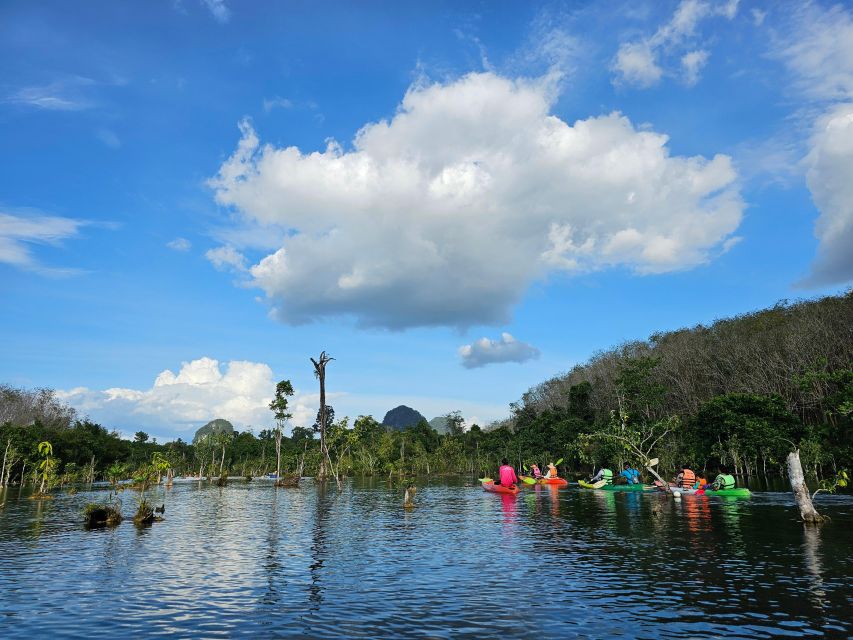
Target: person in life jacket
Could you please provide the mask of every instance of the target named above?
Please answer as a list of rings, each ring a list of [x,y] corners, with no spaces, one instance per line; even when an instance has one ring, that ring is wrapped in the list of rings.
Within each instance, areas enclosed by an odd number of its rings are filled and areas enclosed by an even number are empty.
[[[686,465],[681,465],[681,472],[676,476],[675,481],[677,486],[683,489],[691,489],[694,487],[696,480],[696,474]]]
[[[514,486],[519,481],[514,470],[508,463],[507,459],[505,457],[501,462],[501,466],[499,470],[499,480],[495,484],[508,487]]]
[[[594,477],[590,479],[590,483],[595,483],[601,480],[605,480],[605,485],[613,485],[613,475],[612,470],[606,468],[602,468]]]
[[[541,471],[538,466],[538,465],[534,463],[534,464],[531,465],[531,474],[532,472],[534,478],[539,479],[543,477]]]
[[[696,480],[693,486],[694,489],[701,489],[705,488],[709,486],[706,479],[698,474],[696,474]]]
[[[722,466],[721,466],[712,486],[713,490],[728,489],[734,489],[736,484],[735,479],[731,474],[727,473],[728,469]]]
[[[620,472],[620,476],[624,478],[627,484],[639,484],[639,472],[636,468],[631,468],[630,464],[626,462],[622,472]]]
[[[558,473],[557,469],[553,463],[548,463],[548,470],[545,475],[546,479],[558,477]]]

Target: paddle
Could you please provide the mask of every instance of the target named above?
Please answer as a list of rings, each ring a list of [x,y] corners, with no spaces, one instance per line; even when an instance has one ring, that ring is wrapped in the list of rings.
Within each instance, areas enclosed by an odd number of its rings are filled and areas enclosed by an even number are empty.
[[[650,459],[646,465],[647,470],[659,480],[666,489],[667,492],[671,492],[669,485],[656,473],[653,467],[657,466],[659,462],[659,458]]]
[[[486,478],[482,478],[478,479],[480,483],[493,482],[493,479],[488,477],[484,477]]]
[[[536,484],[536,480],[533,478],[529,476],[524,476],[523,475],[522,480],[525,484],[529,484],[531,485]]]

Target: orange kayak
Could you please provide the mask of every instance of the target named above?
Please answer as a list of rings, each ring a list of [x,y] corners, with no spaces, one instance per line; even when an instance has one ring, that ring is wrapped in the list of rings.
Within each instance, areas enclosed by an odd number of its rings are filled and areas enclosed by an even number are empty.
[[[507,494],[515,494],[519,493],[520,489],[517,485],[504,486],[500,485],[495,485],[493,481],[483,482],[482,485],[484,490],[488,492],[500,493]]]

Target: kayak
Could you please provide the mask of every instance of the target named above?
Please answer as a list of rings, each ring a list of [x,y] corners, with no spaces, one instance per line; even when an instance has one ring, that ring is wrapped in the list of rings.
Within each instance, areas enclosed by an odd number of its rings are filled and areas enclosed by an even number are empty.
[[[680,491],[681,495],[696,495],[740,497],[747,497],[751,496],[750,489],[743,487],[738,487],[730,489],[711,490],[689,489],[684,489],[670,485],[668,489],[662,486],[660,482],[656,482],[656,488],[662,491],[668,491],[676,490]]]
[[[609,485],[603,484],[605,481],[599,481],[595,483],[590,483],[583,481],[578,481],[579,486],[583,488],[605,490],[605,491],[624,492],[624,491],[633,492],[653,490],[655,487],[652,485],[634,484],[618,485]]]
[[[488,492],[507,494],[515,494],[519,493],[520,489],[517,485],[504,486],[500,485],[495,485],[493,481],[487,481],[482,483],[483,489]]]
[[[544,484],[549,485],[564,486],[568,485],[568,481],[562,478],[544,478],[534,479],[529,476],[521,476],[520,480],[528,484]],[[533,480],[533,482],[528,482],[528,480]]]

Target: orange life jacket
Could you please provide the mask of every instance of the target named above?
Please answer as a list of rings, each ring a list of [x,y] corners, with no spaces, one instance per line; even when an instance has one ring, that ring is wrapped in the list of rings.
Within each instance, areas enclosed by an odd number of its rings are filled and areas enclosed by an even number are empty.
[[[687,469],[682,469],[682,476],[681,485],[683,489],[692,489],[696,481],[696,477],[695,473],[691,470]]]

